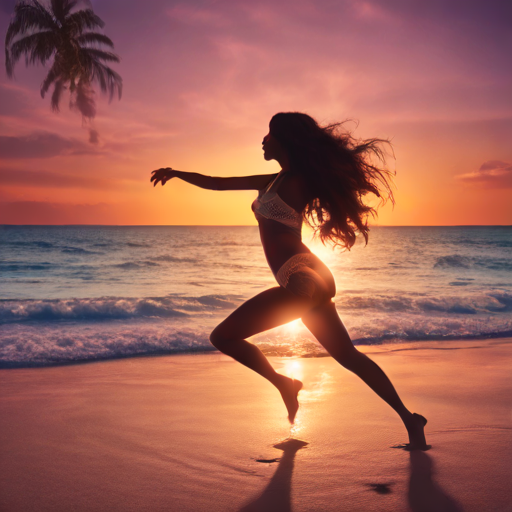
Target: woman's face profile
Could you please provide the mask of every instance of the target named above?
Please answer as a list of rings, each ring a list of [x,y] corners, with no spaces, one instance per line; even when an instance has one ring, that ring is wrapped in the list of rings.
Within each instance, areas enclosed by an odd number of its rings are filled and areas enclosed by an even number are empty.
[[[264,158],[267,162],[274,159],[279,160],[279,157],[283,154],[284,150],[278,140],[270,132],[263,138],[262,147],[264,154]]]

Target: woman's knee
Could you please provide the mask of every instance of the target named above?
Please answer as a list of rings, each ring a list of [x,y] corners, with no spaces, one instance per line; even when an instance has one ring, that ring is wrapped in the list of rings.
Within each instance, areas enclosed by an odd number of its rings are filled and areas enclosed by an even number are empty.
[[[346,348],[337,355],[336,359],[342,366],[351,371],[355,371],[357,368],[359,363],[365,356],[354,347],[352,348]]]
[[[219,348],[223,343],[225,338],[224,337],[221,332],[218,325],[210,334],[209,338],[210,342],[214,347]]]
[[[355,348],[352,344],[330,343],[326,343],[321,341],[322,345],[326,348],[328,353],[340,364],[348,370],[353,371],[357,366],[360,359],[365,356]]]
[[[211,333],[209,338],[212,345],[216,348],[221,351],[228,345],[233,341],[230,338],[227,334],[225,328],[220,323]]]

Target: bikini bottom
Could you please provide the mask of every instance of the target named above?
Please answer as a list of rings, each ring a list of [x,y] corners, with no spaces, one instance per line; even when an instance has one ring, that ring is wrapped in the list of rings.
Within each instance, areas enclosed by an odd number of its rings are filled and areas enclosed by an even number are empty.
[[[311,253],[300,253],[293,256],[282,265],[275,276],[278,284],[296,295],[308,297],[317,300],[323,300],[333,298],[336,292],[334,279],[330,271],[318,257]]]

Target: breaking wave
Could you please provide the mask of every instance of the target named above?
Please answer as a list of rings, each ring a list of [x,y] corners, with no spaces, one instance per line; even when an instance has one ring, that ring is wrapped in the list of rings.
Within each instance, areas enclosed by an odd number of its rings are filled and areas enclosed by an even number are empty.
[[[340,311],[369,310],[384,312],[401,312],[423,314],[427,314],[435,312],[440,313],[468,315],[496,313],[507,313],[512,311],[512,294],[507,292],[495,291],[484,294],[461,296],[429,297],[412,297],[380,294],[359,296],[346,296],[342,294],[336,302]],[[465,284],[471,281],[459,281]]]
[[[163,297],[146,297],[142,298],[124,297],[109,297],[78,299],[55,299],[39,300],[33,299],[0,301],[0,324],[34,321],[52,322],[57,321],[101,321],[127,319],[185,317],[193,313],[213,314],[236,308],[242,301],[241,296],[231,295],[227,296],[211,295],[192,297],[171,295]],[[414,297],[378,294],[372,295],[360,295],[340,294],[336,300],[337,307],[342,315],[364,313],[364,312],[413,314],[420,317],[430,317],[433,313],[443,316],[462,315],[498,315],[512,312],[512,293],[494,291],[489,293],[463,296],[427,297],[422,296]]]
[[[86,325],[82,322],[68,322],[58,325],[50,323],[19,323],[3,325],[0,340],[0,368],[13,368],[57,365],[141,356],[166,355],[185,353],[202,353],[215,350],[209,341],[209,334],[213,327],[173,317],[155,322],[132,320],[113,321],[108,323],[92,322]],[[381,317],[375,318],[375,323],[359,322],[357,318],[346,317],[346,324],[355,345],[373,345],[434,340],[472,340],[486,338],[512,337],[512,321],[469,321],[465,319],[454,321],[420,319],[405,316],[396,321]],[[250,339],[267,355],[286,357],[320,357],[328,355],[324,349],[303,326],[291,331],[289,326],[283,326]]]
[[[128,326],[124,324],[107,327],[95,325],[86,330],[75,326],[62,326],[57,328],[50,326],[38,326],[12,325],[8,326],[0,339],[0,368],[12,368],[56,365],[140,356],[172,354],[187,352],[203,352],[215,350],[208,340],[208,332],[184,328],[171,329],[166,326]]]
[[[242,302],[241,296],[206,295],[196,297],[173,295],[172,296],[139,298],[109,297],[91,299],[7,300],[0,301],[0,368],[42,366],[138,356],[190,352],[204,352],[214,350],[208,340],[211,329]],[[512,337],[512,317],[508,314],[501,314],[512,310],[512,295],[503,292],[474,297],[466,303],[454,298],[430,298],[400,299],[389,297],[355,297],[338,300],[336,305],[356,345],[377,345],[385,343],[437,340],[455,340]],[[299,321],[259,334],[251,339],[265,354],[273,356],[323,357],[327,353]]]
[[[99,321],[144,318],[159,318],[184,317],[188,316],[193,312],[207,312],[211,314],[212,310],[233,308],[237,305],[232,299],[219,296],[202,296],[198,297],[165,297],[131,298],[109,297],[85,299],[22,300],[0,300],[0,324],[41,321],[45,322],[66,321]]]

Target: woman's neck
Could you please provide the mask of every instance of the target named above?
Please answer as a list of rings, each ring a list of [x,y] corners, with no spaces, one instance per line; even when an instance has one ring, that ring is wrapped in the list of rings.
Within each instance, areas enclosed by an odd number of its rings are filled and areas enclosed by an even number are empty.
[[[276,159],[280,165],[283,172],[284,171],[288,171],[290,168],[290,163],[288,155],[283,155],[281,158],[277,159]]]

